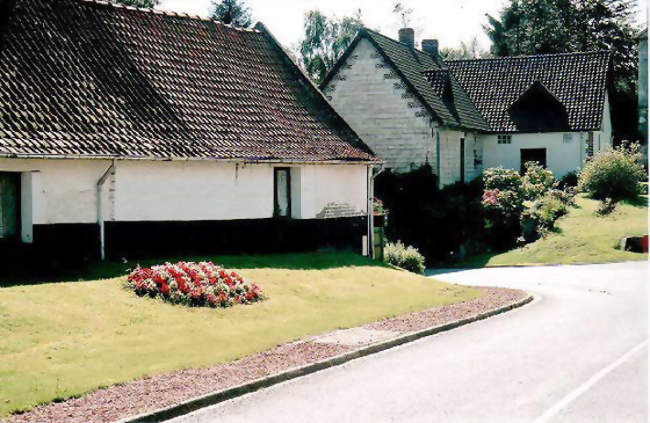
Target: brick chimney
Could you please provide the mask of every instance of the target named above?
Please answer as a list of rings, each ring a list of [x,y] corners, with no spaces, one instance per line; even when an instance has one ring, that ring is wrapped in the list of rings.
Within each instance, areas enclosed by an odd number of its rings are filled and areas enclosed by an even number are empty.
[[[422,40],[421,44],[422,50],[432,56],[437,57],[439,53],[439,45],[438,40],[434,39],[424,39],[426,40]]]
[[[406,44],[409,48],[413,49],[414,47],[414,29],[410,28],[403,28],[399,30],[399,41],[404,44]]]

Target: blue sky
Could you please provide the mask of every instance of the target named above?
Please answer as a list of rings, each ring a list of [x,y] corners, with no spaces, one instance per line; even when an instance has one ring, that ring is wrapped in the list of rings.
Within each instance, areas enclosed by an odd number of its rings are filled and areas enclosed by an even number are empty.
[[[262,21],[279,40],[287,47],[295,47],[302,36],[303,16],[308,10],[319,9],[325,14],[338,16],[351,14],[355,9],[361,9],[364,22],[368,27],[379,30],[386,35],[396,38],[401,22],[392,12],[392,0],[247,0],[256,21]],[[497,14],[506,0],[409,0],[408,4],[414,11],[411,25],[416,29],[416,39],[431,38],[439,38],[441,47],[455,47],[462,41],[469,41],[476,35],[483,48],[489,48],[489,41],[481,27],[486,23],[485,13]],[[160,8],[167,10],[206,16],[210,8],[211,0],[162,0]],[[648,0],[639,0],[640,7],[639,14],[639,22],[647,22],[647,8]]]

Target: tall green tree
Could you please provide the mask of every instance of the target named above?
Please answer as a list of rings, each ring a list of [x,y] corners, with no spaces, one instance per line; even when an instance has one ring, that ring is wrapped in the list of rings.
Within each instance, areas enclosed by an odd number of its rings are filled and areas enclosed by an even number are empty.
[[[218,21],[238,27],[246,28],[251,26],[252,22],[252,13],[245,0],[221,0],[219,1],[213,0],[212,7],[211,18]]]
[[[153,8],[159,4],[161,0],[110,0],[114,3],[122,4],[128,6],[143,8]]]
[[[316,9],[305,14],[304,28],[304,37],[299,46],[299,59],[307,74],[317,83],[321,83],[329,71],[350,45],[358,32],[363,26],[361,10],[358,10],[351,16],[329,18]]]
[[[612,53],[612,73],[610,94],[614,130],[620,138],[634,136],[636,125],[636,84],[637,60],[638,55],[636,37],[638,30],[635,25],[634,16],[637,4],[636,0],[510,0],[498,17],[488,16],[488,24],[484,28],[492,43],[491,52],[497,56],[607,50]]]

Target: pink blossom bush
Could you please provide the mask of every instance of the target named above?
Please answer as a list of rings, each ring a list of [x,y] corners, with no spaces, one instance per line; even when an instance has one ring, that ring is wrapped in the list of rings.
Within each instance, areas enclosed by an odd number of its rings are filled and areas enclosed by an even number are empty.
[[[176,304],[183,304],[191,306],[227,307],[237,304],[250,304],[263,299],[262,292],[259,286],[248,281],[233,271],[229,271],[210,262],[179,262],[175,264],[167,263],[149,268],[138,267],[129,273],[126,286],[140,296],[159,297],[166,301]]]

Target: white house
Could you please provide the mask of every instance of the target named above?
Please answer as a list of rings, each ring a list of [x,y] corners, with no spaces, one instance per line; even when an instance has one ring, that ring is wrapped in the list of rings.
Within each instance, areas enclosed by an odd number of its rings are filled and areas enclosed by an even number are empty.
[[[560,177],[581,167],[587,157],[611,145],[611,126],[607,93],[607,79],[610,57],[608,52],[565,54],[444,62],[438,53],[438,41],[422,40],[422,50],[414,48],[414,31],[405,27],[399,33],[399,42],[368,29],[363,29],[323,82],[321,88],[335,108],[359,135],[385,162],[386,167],[398,172],[404,172],[428,163],[438,178],[439,186],[474,179],[485,167],[501,166],[518,169],[528,160],[539,161]]]
[[[0,39],[0,245],[5,253],[24,246],[49,256],[58,254],[119,257],[156,253],[266,251],[307,249],[328,246],[362,249],[362,239],[369,234],[369,202],[372,196],[372,167],[381,162],[325,100],[260,23],[255,30],[237,29],[202,18],[117,6],[103,2],[80,0],[16,0],[8,9]]]

